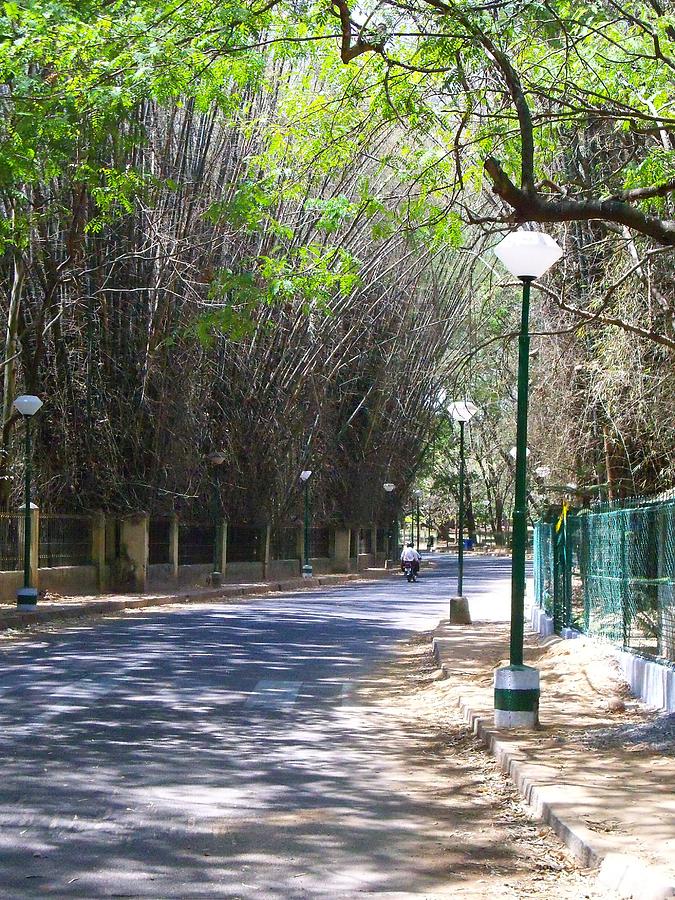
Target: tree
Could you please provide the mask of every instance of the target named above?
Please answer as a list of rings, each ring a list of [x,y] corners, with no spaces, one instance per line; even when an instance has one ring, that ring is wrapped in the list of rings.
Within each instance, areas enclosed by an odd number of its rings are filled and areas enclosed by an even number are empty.
[[[367,53],[379,56],[387,87],[405,80],[401,95],[388,93],[395,111],[404,118],[411,108],[418,120],[425,112],[429,129],[440,126],[446,131],[446,146],[455,163],[455,190],[477,176],[476,166],[481,163],[495,193],[507,207],[469,216],[477,221],[490,223],[598,221],[632,230],[667,246],[675,246],[675,224],[668,215],[675,181],[670,82],[675,65],[673,17],[657,2],[599,2],[592,4],[561,2],[499,2],[483,4],[422,0],[405,4],[390,0],[359,8],[356,15],[345,0],[333,0],[333,10],[341,25],[341,57],[346,64]],[[595,165],[581,172],[561,169],[562,150],[573,140],[578,146],[581,161],[585,143],[606,142],[605,150],[614,151],[620,164],[611,171]]]
[[[31,94],[13,95],[7,109],[20,122],[22,102],[38,118],[37,93],[54,105],[53,144],[33,144],[30,170],[13,165],[9,125],[5,147],[9,175],[0,200],[15,217],[0,265],[15,283],[7,323],[4,503],[12,499],[14,419],[9,411],[16,380],[50,399],[40,420],[40,497],[46,506],[149,510],[153,513],[203,510],[206,496],[219,489],[222,509],[235,521],[281,523],[293,515],[298,499],[297,474],[309,461],[317,471],[317,515],[360,524],[378,516],[382,481],[390,477],[403,486],[409,478],[427,427],[428,397],[452,327],[464,304],[455,235],[445,222],[427,226],[421,211],[401,207],[394,177],[369,155],[374,141],[391,142],[394,125],[378,122],[356,142],[337,124],[321,76],[281,54],[262,66],[255,52],[200,74],[207,55],[195,52],[190,16],[177,29],[145,35],[143,23],[106,22],[105,4],[82,10],[60,6],[54,32],[18,10],[17,21],[32,41],[19,60],[6,54],[7,82],[29,73]],[[303,123],[303,104],[312,91],[323,114]],[[217,478],[206,462],[213,449],[228,457]],[[330,128],[337,132],[333,153],[317,158]],[[166,51],[162,67],[150,45],[153,36]],[[138,37],[143,49],[132,59],[125,49]],[[147,7],[141,17],[145,24],[157,13]],[[83,28],[90,42],[76,50]],[[41,55],[49,56],[51,67],[36,64]]]

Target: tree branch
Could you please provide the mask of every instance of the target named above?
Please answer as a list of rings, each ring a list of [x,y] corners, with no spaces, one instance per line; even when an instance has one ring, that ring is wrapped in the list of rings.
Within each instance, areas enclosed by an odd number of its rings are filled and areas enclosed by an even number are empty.
[[[490,157],[485,162],[484,169],[492,183],[493,190],[514,212],[505,220],[513,223],[534,222],[558,222],[598,220],[616,223],[653,238],[664,246],[675,246],[675,221],[661,219],[646,214],[624,201],[612,198],[601,200],[578,199],[571,197],[551,199],[536,192],[529,193],[517,187],[504,171],[497,159]]]
[[[657,185],[646,187],[627,190],[614,195],[609,199],[616,201],[632,202],[657,197],[665,196],[675,190],[675,178],[667,182]]]
[[[341,26],[341,47],[340,54],[343,63],[347,64],[360,55],[369,52],[381,53],[383,44],[362,40],[360,28],[356,41],[351,41],[353,37],[351,15],[346,0],[332,0],[333,13],[339,18]]]

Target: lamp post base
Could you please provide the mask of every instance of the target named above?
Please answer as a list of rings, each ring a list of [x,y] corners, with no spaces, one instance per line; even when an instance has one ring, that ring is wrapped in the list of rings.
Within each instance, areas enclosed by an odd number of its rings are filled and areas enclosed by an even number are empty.
[[[222,582],[222,573],[218,571],[213,571],[210,576],[210,582],[212,586],[216,587],[221,586]]]
[[[449,624],[454,625],[472,625],[468,599],[464,596],[455,596],[450,599],[449,616]]]
[[[311,565],[307,564],[302,566],[302,578],[309,578],[313,577],[313,570]]]
[[[538,670],[524,665],[511,665],[494,670],[494,725],[499,728],[536,728],[539,724],[540,682]]]
[[[22,587],[17,592],[17,609],[21,611],[34,611],[36,608],[38,597],[38,589],[31,587]]]

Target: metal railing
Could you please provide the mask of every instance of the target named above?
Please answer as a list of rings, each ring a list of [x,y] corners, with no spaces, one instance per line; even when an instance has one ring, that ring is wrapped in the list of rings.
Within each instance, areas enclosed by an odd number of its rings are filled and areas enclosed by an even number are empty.
[[[359,554],[370,554],[373,552],[372,539],[372,530],[368,528],[365,529],[361,528],[359,534]]]
[[[0,571],[12,571],[19,570],[23,564],[23,555],[20,543],[20,524],[21,514],[2,512],[0,516]]]
[[[45,568],[88,565],[92,565],[92,533],[93,525],[91,517],[80,515],[65,515],[41,513],[39,519],[39,567]]]
[[[179,523],[178,561],[179,565],[214,564],[216,531],[216,527],[213,523],[191,522],[183,522]]]
[[[150,518],[148,528],[149,552],[149,565],[169,564],[172,562],[171,553],[171,527],[172,523],[170,518]]]
[[[309,556],[314,559],[321,558],[327,558],[330,554],[330,529],[327,527],[314,527],[310,529],[310,535]]]
[[[270,537],[270,555],[273,560],[295,560],[299,558],[298,547],[298,528],[290,526],[285,527],[278,527],[272,529]]]
[[[227,536],[227,562],[261,562],[263,557],[263,530],[257,527],[228,525]]]

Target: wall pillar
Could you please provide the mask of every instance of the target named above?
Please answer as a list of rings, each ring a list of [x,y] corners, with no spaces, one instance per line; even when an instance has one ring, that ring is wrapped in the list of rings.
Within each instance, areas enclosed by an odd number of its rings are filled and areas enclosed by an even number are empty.
[[[349,529],[344,529],[334,528],[332,534],[332,540],[331,544],[333,568],[338,572],[349,572],[350,568],[350,533]]]
[[[39,590],[39,530],[40,524],[39,509],[36,504],[30,502],[30,508],[31,531],[30,538],[30,586]],[[23,554],[25,534],[25,504],[19,508],[21,516],[18,531],[19,537],[19,546]]]
[[[128,516],[121,520],[121,548],[129,566],[130,588],[135,591],[144,592],[147,587],[148,571],[149,541],[148,516],[145,512]]]
[[[172,576],[177,582],[179,571],[179,519],[177,515],[173,513],[170,523],[169,546],[169,552],[170,564],[172,568]]]
[[[269,571],[271,550],[271,527],[269,524],[263,528],[262,563],[263,580],[267,580]]]
[[[93,513],[92,522],[92,547],[91,554],[92,562],[96,569],[97,588],[99,593],[104,593],[108,587],[108,575],[106,555],[106,517],[101,509]]]

